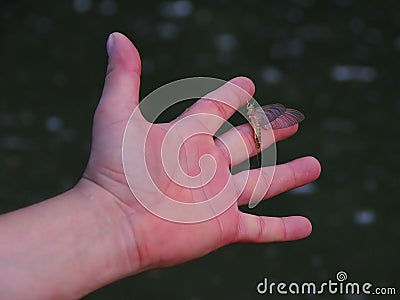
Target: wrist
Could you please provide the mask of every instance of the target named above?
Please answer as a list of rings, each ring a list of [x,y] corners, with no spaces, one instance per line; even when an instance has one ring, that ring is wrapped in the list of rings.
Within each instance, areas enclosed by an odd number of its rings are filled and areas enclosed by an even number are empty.
[[[116,280],[140,272],[140,263],[135,239],[133,233],[131,223],[124,207],[126,204],[123,203],[112,194],[94,182],[83,177],[74,188],[73,191],[81,201],[86,202],[84,205],[87,209],[93,211],[87,216],[90,221],[86,222],[92,229],[88,235],[93,241],[95,247],[89,252],[87,261],[88,267],[91,271],[94,281],[93,289],[99,288]]]
[[[82,179],[73,189],[46,201],[0,216],[0,268],[2,272],[0,279],[0,289],[3,295],[11,299],[25,299],[29,298],[46,299],[52,298],[61,299],[79,298],[88,293],[118,279],[137,272],[139,263],[137,259],[134,241],[128,219],[112,195],[88,180]]]

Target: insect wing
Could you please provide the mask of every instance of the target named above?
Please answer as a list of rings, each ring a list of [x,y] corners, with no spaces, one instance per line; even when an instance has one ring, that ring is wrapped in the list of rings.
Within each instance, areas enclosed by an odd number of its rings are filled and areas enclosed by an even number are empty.
[[[274,103],[276,104],[272,104],[263,106],[260,108],[263,112],[269,121],[270,122],[274,121],[274,120],[280,116],[285,113],[286,109],[285,106],[279,103]]]
[[[279,129],[289,127],[294,125],[304,120],[304,115],[300,112],[294,109],[289,109],[285,108],[282,104],[277,103],[277,104],[266,105],[261,107],[265,115],[269,121],[269,125],[265,124],[266,118],[260,118],[259,123],[265,130],[270,128],[275,129]],[[259,110],[256,111],[259,112]]]
[[[287,109],[285,113],[274,120],[275,121],[270,122],[272,128],[275,129],[279,129],[289,127],[294,125],[304,120],[304,115],[300,112],[296,110],[292,109]]]
[[[285,112],[286,108],[281,104],[270,104],[272,105],[267,105],[260,107],[258,107],[254,108],[251,114],[251,118],[255,120],[257,123],[259,125],[266,129],[270,129],[270,122],[274,120]]]

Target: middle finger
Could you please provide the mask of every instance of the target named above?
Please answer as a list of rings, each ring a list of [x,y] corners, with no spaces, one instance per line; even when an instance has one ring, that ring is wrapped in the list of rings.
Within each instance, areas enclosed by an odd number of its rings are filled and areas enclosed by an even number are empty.
[[[236,165],[257,154],[262,150],[267,148],[277,141],[283,140],[296,133],[298,126],[297,124],[293,126],[281,129],[269,130],[261,129],[261,135],[262,135],[260,148],[257,148],[254,138],[254,132],[252,126],[247,123],[231,129],[217,138],[215,142],[229,162],[230,167]]]

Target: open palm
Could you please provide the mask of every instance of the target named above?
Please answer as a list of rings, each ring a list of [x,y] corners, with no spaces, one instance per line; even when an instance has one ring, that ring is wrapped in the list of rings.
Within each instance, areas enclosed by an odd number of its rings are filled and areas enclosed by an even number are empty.
[[[129,253],[124,259],[128,259],[127,263],[139,266],[140,270],[177,264],[201,256],[229,243],[242,242],[266,242],[295,240],[308,236],[311,231],[311,224],[306,218],[298,216],[279,218],[250,215],[239,211],[238,206],[246,204],[252,199],[255,190],[261,191],[264,199],[315,180],[319,176],[320,168],[318,161],[311,157],[302,158],[276,167],[274,178],[270,168],[263,168],[231,175],[230,167],[243,161],[257,153],[250,124],[242,125],[228,131],[217,139],[212,138],[222,123],[249,100],[254,92],[254,85],[249,79],[239,76],[197,102],[173,122],[164,124],[151,124],[144,119],[137,108],[139,101],[140,60],[137,50],[125,36],[115,32],[108,41],[109,65],[103,94],[95,115],[91,156],[83,179],[92,182],[93,187],[101,190],[120,207],[126,217],[127,230],[123,233],[126,241],[125,246]],[[281,140],[295,133],[298,125],[274,131],[275,140]],[[263,149],[272,144],[274,140],[267,137],[263,140]]]

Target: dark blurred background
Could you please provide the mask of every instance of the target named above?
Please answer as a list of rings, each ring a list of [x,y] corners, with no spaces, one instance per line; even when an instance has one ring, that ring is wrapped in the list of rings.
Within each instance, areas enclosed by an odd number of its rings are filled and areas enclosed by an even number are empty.
[[[283,162],[305,155],[315,155],[322,163],[323,173],[317,182],[260,204],[252,213],[281,216],[293,214],[306,215],[313,221],[314,231],[310,237],[302,241],[280,244],[228,246],[198,260],[165,270],[150,271],[112,284],[90,295],[84,299],[247,299],[267,297],[257,295],[256,286],[264,277],[276,282],[318,282],[334,280],[339,269],[347,272],[349,282],[370,282],[377,286],[396,286],[399,293],[399,254],[400,226],[396,212],[400,207],[398,196],[400,157],[399,125],[400,109],[399,61],[400,57],[400,1],[303,0],[293,1],[145,1],[85,0],[45,1],[2,1],[0,17],[0,53],[1,61],[0,84],[0,212],[5,212],[29,205],[66,190],[75,184],[84,169],[89,152],[92,117],[101,92],[107,60],[105,49],[106,38],[110,32],[119,31],[130,37],[141,53],[143,64],[141,98],[163,84],[185,77],[206,76],[228,79],[240,75],[249,76],[256,84],[256,99],[263,104],[280,102],[305,112],[306,118],[297,135],[278,144],[278,161]],[[369,299],[365,296],[343,296],[342,299]],[[325,293],[319,299],[338,298]],[[297,295],[295,299],[315,299]]]

